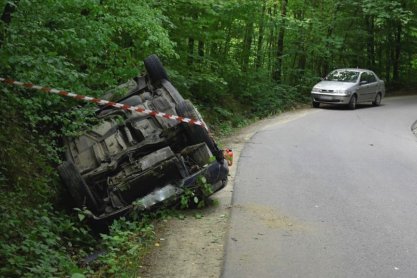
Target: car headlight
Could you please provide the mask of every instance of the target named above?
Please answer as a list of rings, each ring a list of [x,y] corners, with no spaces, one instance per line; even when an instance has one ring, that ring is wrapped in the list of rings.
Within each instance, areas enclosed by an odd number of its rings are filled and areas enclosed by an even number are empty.
[[[320,92],[320,89],[313,87],[312,92]]]
[[[351,91],[347,90],[335,90],[335,93],[341,95],[350,95],[351,93]]]

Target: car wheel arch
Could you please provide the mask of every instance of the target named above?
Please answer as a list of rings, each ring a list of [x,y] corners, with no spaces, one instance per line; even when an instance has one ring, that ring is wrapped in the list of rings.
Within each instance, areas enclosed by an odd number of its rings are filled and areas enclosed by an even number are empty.
[[[375,106],[379,106],[382,100],[382,94],[383,93],[379,92],[375,95],[375,99],[372,102],[373,105]]]
[[[353,93],[351,96],[351,97],[348,104],[349,109],[353,110],[356,109],[356,105],[357,103],[358,97],[356,93]]]

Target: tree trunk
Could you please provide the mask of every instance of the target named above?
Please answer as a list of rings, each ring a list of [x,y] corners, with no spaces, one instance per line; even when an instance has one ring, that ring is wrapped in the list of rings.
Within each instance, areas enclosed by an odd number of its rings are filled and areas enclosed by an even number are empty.
[[[0,20],[4,22],[5,26],[6,25],[10,24],[12,16],[12,14],[16,9],[16,7],[18,3],[16,0],[14,4],[11,4],[12,1],[8,2],[4,7],[4,8],[3,12],[0,18]],[[4,33],[0,34],[0,48],[2,47],[4,39]]]
[[[232,29],[233,22],[230,22],[230,24],[227,29],[225,42],[223,50],[223,55],[224,57],[228,55],[230,45]]]
[[[391,53],[391,42],[392,42],[391,38],[391,34],[388,34],[387,40],[388,44],[386,46],[386,56],[385,73],[385,78],[387,83],[390,83],[391,79],[390,77],[391,69],[391,60],[392,62]]]
[[[368,34],[367,47],[367,56],[368,60],[367,63],[367,67],[374,70],[375,62],[375,41],[374,22],[374,17],[369,15],[368,14],[365,18],[366,25]]]
[[[304,77],[304,73],[306,65],[307,60],[306,47],[305,37],[305,33],[308,32],[304,27],[300,27],[298,31],[297,37],[296,41],[298,42],[298,51],[294,52],[294,60],[291,75],[290,84],[298,84]],[[294,18],[301,22],[304,20],[305,15],[304,10],[299,10],[294,13]]]
[[[282,0],[281,7],[281,24],[278,36],[277,46],[275,67],[274,70],[273,75],[273,79],[279,83],[281,82],[282,68],[282,62],[284,46],[284,40],[285,32],[286,18],[287,6],[288,0]]]
[[[188,56],[187,63],[188,65],[192,65],[193,64],[194,56],[194,39],[192,38],[188,38]]]
[[[274,65],[273,58],[273,52],[274,52],[276,27],[274,22],[273,20],[269,20],[268,24],[270,27],[269,38],[267,47],[268,51],[268,60],[267,58],[268,64],[268,71],[273,71],[273,63]],[[274,19],[277,13],[277,3],[275,2],[273,6],[274,7],[268,7],[268,11],[269,19]]]
[[[257,50],[255,64],[255,68],[258,69],[261,67],[262,63],[262,58],[263,54],[262,47],[264,35],[264,29],[265,21],[264,17],[265,17],[266,4],[267,3],[263,2],[262,8],[260,16],[259,32],[258,37],[257,46]]]
[[[0,18],[5,24],[9,24],[11,21],[11,16],[12,14],[15,10],[15,6],[17,3],[13,5],[8,2],[5,6],[1,17]]]
[[[244,39],[242,52],[241,59],[241,64],[242,70],[243,72],[247,72],[248,68],[250,53],[251,53],[251,49],[253,33],[253,23],[249,21],[246,25]]]
[[[325,45],[327,49],[332,49],[332,47],[329,42],[333,34],[335,26],[335,24],[340,12],[341,1],[337,1],[334,5],[333,13],[331,21],[327,30],[327,39],[326,45]],[[329,71],[330,66],[329,63],[331,60],[333,53],[330,53],[330,55],[331,56],[322,58],[321,65],[321,76],[325,76]]]
[[[200,61],[202,61],[204,57],[204,50],[205,46],[204,42],[200,40],[199,42],[198,40],[198,56]]]
[[[377,70],[381,75],[383,71],[383,48],[381,44],[382,43],[377,43],[376,47],[376,51],[378,59],[377,58],[378,62],[376,65],[378,70]]]
[[[401,44],[402,26],[400,21],[397,26],[397,28],[395,36],[395,47],[394,51],[395,51],[393,62],[393,81],[395,82],[399,81],[399,69],[400,65],[401,49]]]

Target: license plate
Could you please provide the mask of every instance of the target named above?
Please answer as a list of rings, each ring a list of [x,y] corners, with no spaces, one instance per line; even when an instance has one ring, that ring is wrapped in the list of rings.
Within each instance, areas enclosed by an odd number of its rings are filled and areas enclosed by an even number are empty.
[[[330,96],[321,96],[320,99],[323,100],[332,100],[332,97]]]

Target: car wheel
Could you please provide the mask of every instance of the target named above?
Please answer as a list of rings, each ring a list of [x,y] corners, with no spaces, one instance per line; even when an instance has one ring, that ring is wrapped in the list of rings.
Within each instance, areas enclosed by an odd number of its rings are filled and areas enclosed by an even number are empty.
[[[381,102],[381,98],[382,98],[380,93],[378,93],[375,98],[375,100],[371,103],[375,106],[379,106]]]
[[[320,103],[318,102],[312,101],[312,107],[315,108],[319,108],[320,107]]]
[[[193,126],[186,123],[182,123],[185,129],[191,143],[192,144],[196,144],[200,143],[205,142],[212,153],[218,161],[222,161],[224,159],[223,152],[219,149],[210,136],[208,132],[204,127],[195,125]],[[191,118],[196,120],[203,121],[201,116],[194,106],[188,99],[177,104],[176,109],[178,115],[184,117]]]
[[[169,80],[168,76],[161,62],[158,57],[154,54],[152,54],[144,60],[144,65],[151,81],[153,83],[157,83],[164,79]]]
[[[166,80],[162,80],[161,85],[168,91],[170,95],[173,99],[175,103],[176,104],[177,104],[184,101],[184,99],[180,93],[178,91],[171,83],[170,81]]]
[[[98,210],[98,204],[92,193],[88,187],[78,171],[73,163],[69,161],[65,161],[60,165],[58,167],[58,172],[61,179],[75,203],[76,207],[80,207],[86,206],[90,209],[96,211]]]
[[[353,95],[350,100],[349,104],[348,105],[349,109],[353,110],[356,109],[357,99],[356,95]]]

